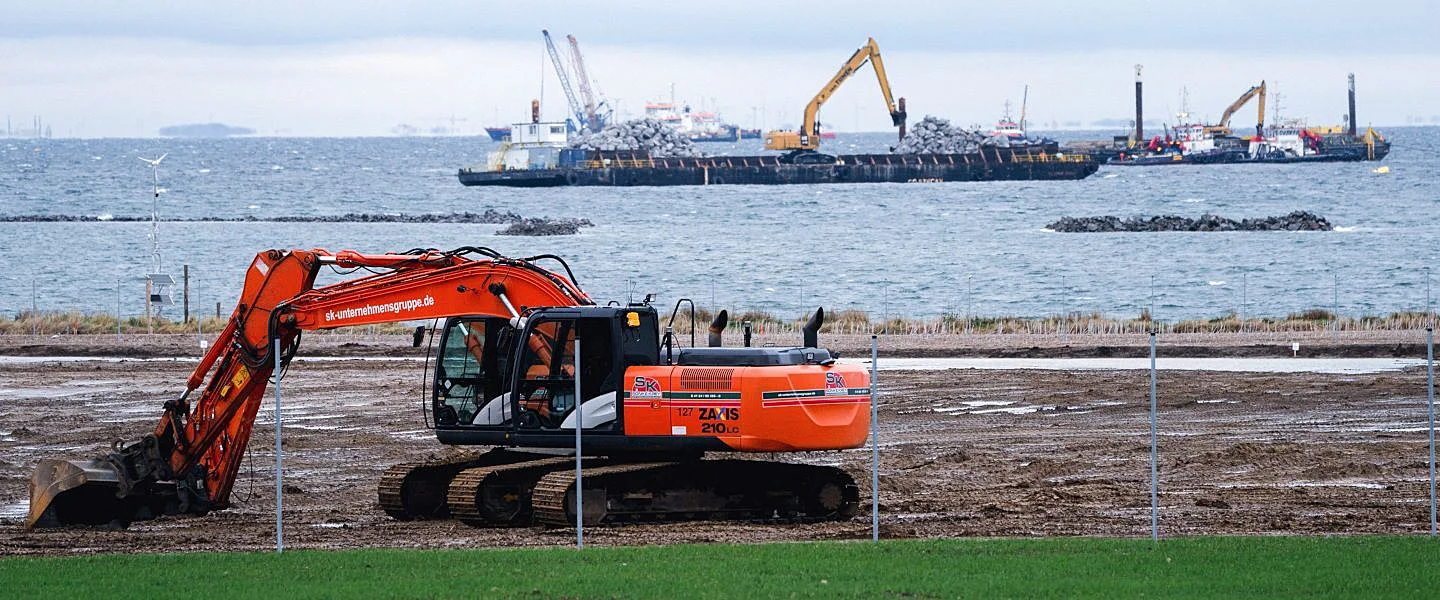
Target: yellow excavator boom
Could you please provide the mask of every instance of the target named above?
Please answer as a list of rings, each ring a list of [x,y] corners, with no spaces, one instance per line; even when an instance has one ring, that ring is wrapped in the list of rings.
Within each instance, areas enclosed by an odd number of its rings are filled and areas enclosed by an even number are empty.
[[[819,146],[820,134],[817,116],[820,108],[849,77],[869,62],[874,68],[886,106],[890,113],[894,125],[899,127],[903,139],[906,114],[904,108],[904,98],[900,99],[898,106],[892,94],[878,46],[873,38],[869,38],[866,44],[857,50],[811,100],[805,108],[802,124],[798,132],[780,130],[768,132],[765,141],[765,148],[771,150],[816,150]]]
[[[1265,115],[1266,85],[1263,79],[1258,85],[1253,86],[1225,109],[1217,125],[1206,127],[1206,132],[1222,135],[1231,135],[1232,131],[1229,126],[1230,118],[1250,100],[1258,96],[1258,105],[1256,128],[1256,134],[1261,135]]]

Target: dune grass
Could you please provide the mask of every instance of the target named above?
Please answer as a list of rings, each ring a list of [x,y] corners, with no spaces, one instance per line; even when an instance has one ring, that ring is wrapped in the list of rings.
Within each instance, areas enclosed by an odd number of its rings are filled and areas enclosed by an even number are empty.
[[[1092,538],[925,540],[746,545],[709,545],[461,550],[408,550],[288,551],[284,553],[221,553],[0,559],[0,587],[9,598],[124,597],[308,597],[743,598],[1120,597],[1199,598],[1430,597],[1440,582],[1440,572],[1432,568],[1440,553],[1440,542],[1431,537],[1216,537],[1163,540]]]
[[[1423,312],[1403,312],[1360,317],[1337,316],[1328,310],[1316,308],[1280,317],[1248,317],[1243,320],[1232,313],[1205,320],[1152,321],[1146,311],[1134,318],[1117,318],[1095,313],[1074,313],[1033,317],[1002,317],[946,314],[930,318],[880,317],[853,308],[829,312],[821,329],[822,334],[1054,334],[1064,332],[1079,334],[1143,334],[1153,329],[1162,334],[1190,333],[1285,332],[1360,331],[1420,331],[1433,320],[1433,315]],[[157,333],[164,334],[195,333],[215,334],[223,328],[228,318],[207,317],[185,321],[139,316],[120,319],[106,313],[24,311],[12,317],[0,314],[0,334],[50,335],[55,334]],[[786,317],[754,310],[730,313],[728,331],[734,336],[747,322],[756,333],[798,334],[809,318],[809,314]],[[383,333],[393,334],[410,333],[417,324],[426,324],[430,321],[413,321],[326,330],[342,334]],[[687,335],[692,330],[689,310],[677,312],[672,324],[669,313],[661,315],[661,324],[673,326],[678,334]],[[705,308],[696,309],[694,329],[702,339],[715,313]]]

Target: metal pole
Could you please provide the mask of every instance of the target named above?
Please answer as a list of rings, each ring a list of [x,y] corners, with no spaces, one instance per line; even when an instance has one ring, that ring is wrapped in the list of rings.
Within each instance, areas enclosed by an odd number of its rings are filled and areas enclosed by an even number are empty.
[[[1332,289],[1333,293],[1332,306],[1333,311],[1332,316],[1332,341],[1338,343],[1338,334],[1339,320],[1340,316],[1338,310],[1338,274],[1332,273]]]
[[[147,274],[145,290],[145,305],[146,311],[147,333],[153,334],[152,307],[153,281]]]
[[[1156,319],[1154,305],[1155,291],[1154,293],[1155,281],[1155,277],[1152,273],[1150,280],[1149,307],[1149,313],[1151,322],[1154,323]]]
[[[971,323],[973,319],[973,276],[967,275],[967,303],[966,314],[965,333],[968,334],[971,332]]]
[[[575,378],[575,403],[574,410],[576,418],[575,439],[575,456],[576,484],[575,488],[577,548],[583,549],[583,497],[582,448],[583,413],[581,409],[581,341],[578,334],[575,340],[574,372]]]
[[[1242,297],[1240,327],[1242,334],[1245,330],[1245,314],[1248,302],[1248,273],[1242,273]]]
[[[188,322],[190,315],[190,288],[189,265],[185,264],[182,268],[183,292],[183,322]]]
[[[1430,480],[1431,524],[1430,534],[1434,537],[1437,533],[1436,471],[1435,428],[1434,395],[1434,379],[1433,324],[1427,324],[1427,401],[1429,421],[1429,476]]]
[[[283,553],[283,483],[282,448],[281,395],[281,340],[277,338],[274,343],[274,368],[273,375],[275,388],[274,418],[276,501],[276,553]]]
[[[1067,343],[1068,325],[1068,299],[1066,296],[1066,285],[1065,278],[1062,274],[1061,279],[1061,292],[1062,296],[1061,300],[1062,308],[1060,335],[1062,343]]]
[[[888,280],[883,288],[882,294],[882,333],[889,335],[888,334]]]
[[[121,298],[121,281],[116,278],[116,311],[115,315],[117,323],[117,328],[116,332],[118,340],[121,336],[121,305],[122,307]]]
[[[1156,331],[1152,328],[1150,335],[1150,364],[1151,436],[1151,497],[1152,519],[1152,541],[1158,542],[1158,463],[1157,430],[1156,339]]]
[[[879,479],[878,472],[879,464],[878,429],[878,336],[872,334],[872,361],[870,386],[871,400],[871,433],[872,459],[872,539],[875,544],[879,542]]]

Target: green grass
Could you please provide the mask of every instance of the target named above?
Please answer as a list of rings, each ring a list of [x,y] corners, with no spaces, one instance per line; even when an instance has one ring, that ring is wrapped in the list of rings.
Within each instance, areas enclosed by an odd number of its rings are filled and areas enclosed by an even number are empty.
[[[1440,582],[1440,541],[1425,536],[1367,537],[1219,537],[1164,540],[1079,538],[926,540],[747,545],[718,545],[464,550],[289,551],[280,556],[272,553],[117,555],[56,558],[9,558],[0,560],[0,589],[6,598],[147,597],[310,597],[737,598],[741,599],[827,597],[880,598],[980,597],[1205,598],[1348,597],[1364,598],[1433,597]]]

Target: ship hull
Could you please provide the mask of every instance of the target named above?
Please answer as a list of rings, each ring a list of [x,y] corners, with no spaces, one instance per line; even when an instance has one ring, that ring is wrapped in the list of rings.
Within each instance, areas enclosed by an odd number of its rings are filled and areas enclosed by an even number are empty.
[[[1382,160],[1389,153],[1389,144],[1375,144],[1373,148],[1361,145],[1330,148],[1315,154],[1298,155],[1282,153],[1251,155],[1242,151],[1224,151],[1196,153],[1191,155],[1127,156],[1122,154],[1108,160],[1105,164],[1124,166],[1188,165],[1200,164],[1282,164],[1375,161]]]
[[[869,155],[843,155],[822,164],[793,164],[780,162],[775,156],[591,161],[571,167],[505,171],[460,170],[459,181],[468,186],[543,187],[556,186],[634,186],[823,184],[828,183],[915,183],[1032,180],[1079,180],[1094,174],[1099,164],[1087,155],[1056,156],[1052,153],[1034,153],[997,149],[987,149],[983,152],[963,154]]]

